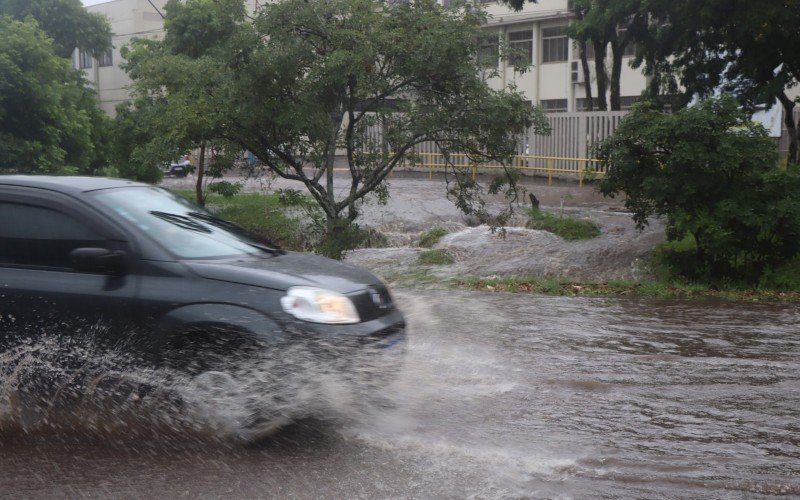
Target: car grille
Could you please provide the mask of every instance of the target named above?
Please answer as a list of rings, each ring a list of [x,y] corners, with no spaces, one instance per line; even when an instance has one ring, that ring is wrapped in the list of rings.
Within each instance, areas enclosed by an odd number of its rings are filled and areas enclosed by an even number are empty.
[[[394,310],[395,306],[391,296],[387,288],[383,284],[370,286],[364,291],[355,296],[351,297],[361,318],[362,321],[369,321],[384,316]]]

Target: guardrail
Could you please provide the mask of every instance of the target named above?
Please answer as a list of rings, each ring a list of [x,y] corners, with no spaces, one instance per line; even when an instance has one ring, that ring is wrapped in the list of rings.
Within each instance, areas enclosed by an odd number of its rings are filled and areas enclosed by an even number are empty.
[[[602,168],[599,160],[590,158],[579,158],[531,155],[524,154],[513,156],[513,167],[520,170],[538,172],[548,177],[548,185],[552,184],[553,176],[575,175],[581,188],[586,177],[598,178],[604,176],[605,172]],[[472,163],[467,154],[452,154],[448,155],[449,162],[445,162],[443,153],[416,153],[422,160],[422,166],[428,170],[429,179],[433,177],[434,169],[443,169],[450,166],[466,168],[470,169],[473,180],[477,178],[479,171],[487,169],[501,169],[505,166],[495,163]]]

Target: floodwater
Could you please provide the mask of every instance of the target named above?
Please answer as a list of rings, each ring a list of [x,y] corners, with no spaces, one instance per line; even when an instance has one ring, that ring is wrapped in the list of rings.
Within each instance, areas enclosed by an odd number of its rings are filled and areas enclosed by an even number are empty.
[[[570,298],[444,290],[401,290],[396,294],[411,323],[407,360],[398,378],[374,404],[363,404],[329,394],[327,403],[267,439],[247,445],[230,438],[219,427],[186,425],[156,412],[144,420],[135,400],[124,412],[107,412],[98,429],[97,417],[64,416],[69,425],[33,432],[7,426],[0,434],[0,497],[322,497],[365,498],[407,497],[480,498],[751,498],[800,495],[800,310],[797,305],[699,301]]]

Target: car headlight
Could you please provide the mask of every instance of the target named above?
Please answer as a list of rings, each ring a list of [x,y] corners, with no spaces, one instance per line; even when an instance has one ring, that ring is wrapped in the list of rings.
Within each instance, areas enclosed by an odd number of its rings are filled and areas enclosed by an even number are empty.
[[[352,301],[340,293],[322,289],[309,287],[292,287],[287,291],[287,295],[280,299],[281,306],[285,312],[301,320],[312,322],[330,324],[350,324],[360,322],[360,318]]]

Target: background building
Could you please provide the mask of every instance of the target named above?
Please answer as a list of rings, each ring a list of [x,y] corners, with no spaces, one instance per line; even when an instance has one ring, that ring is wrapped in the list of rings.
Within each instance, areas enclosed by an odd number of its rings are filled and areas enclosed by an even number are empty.
[[[500,88],[512,83],[533,103],[539,104],[548,112],[582,111],[587,108],[579,56],[575,43],[567,37],[565,30],[571,19],[567,0],[539,0],[537,4],[526,3],[522,11],[516,12],[497,2],[483,3],[490,16],[485,35],[481,40],[480,59],[487,68],[497,68],[501,75],[488,81],[493,87]],[[104,14],[111,24],[113,50],[98,56],[76,50],[73,57],[74,67],[83,69],[87,77],[97,88],[102,108],[113,117],[115,105],[130,99],[128,87],[132,81],[120,67],[120,49],[134,37],[160,37],[164,34],[162,13],[166,0],[110,0],[86,8],[90,11]],[[645,87],[646,79],[640,72],[624,64],[621,82],[622,107],[627,110]],[[503,37],[524,56],[520,64],[499,58],[499,37]],[[515,68],[527,63],[533,65],[523,75]],[[250,8],[255,10],[261,2],[249,0]]]
[[[112,33],[112,49],[105,54],[95,55],[77,50],[73,54],[73,64],[84,71],[88,80],[94,84],[97,89],[102,110],[114,117],[116,105],[130,99],[129,87],[131,80],[120,66],[122,59],[119,50],[135,37],[161,38],[164,32],[162,13],[167,0],[111,0],[106,2],[87,7],[87,11],[104,14],[110,22]]]
[[[482,39],[481,58],[486,66],[500,69],[500,78],[491,78],[490,82],[496,89],[512,83],[533,103],[538,103],[548,112],[584,111],[587,105],[585,97],[584,78],[577,45],[567,37],[566,30],[571,18],[567,0],[539,0],[537,4],[526,3],[522,11],[516,12],[505,5],[497,2],[486,3],[485,7],[491,16],[486,28],[487,36]],[[620,90],[622,109],[628,109],[646,87],[647,80],[640,70],[631,69],[628,63],[634,55],[634,45],[628,47],[622,71]],[[501,37],[520,53],[528,55],[519,63],[533,65],[523,74],[518,73],[514,60],[500,60],[498,48]],[[590,53],[589,64],[594,75],[594,64]],[[607,63],[610,67],[611,57],[610,48]],[[593,81],[593,93],[597,94]]]

